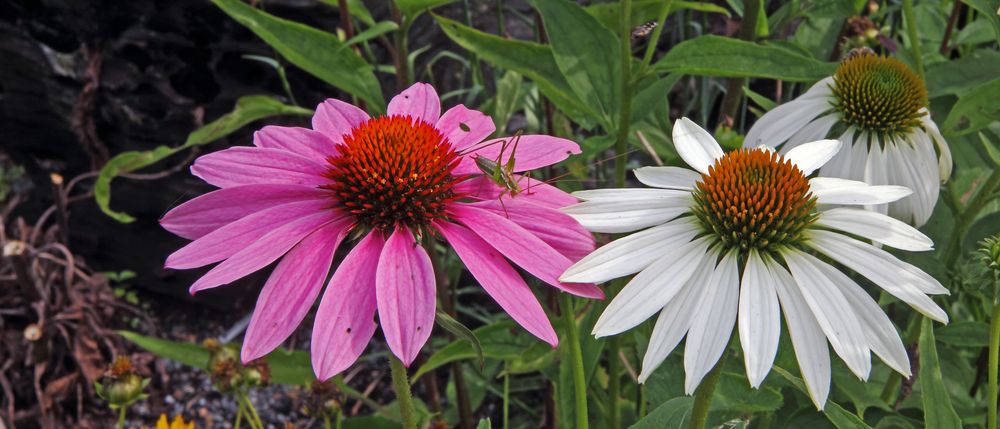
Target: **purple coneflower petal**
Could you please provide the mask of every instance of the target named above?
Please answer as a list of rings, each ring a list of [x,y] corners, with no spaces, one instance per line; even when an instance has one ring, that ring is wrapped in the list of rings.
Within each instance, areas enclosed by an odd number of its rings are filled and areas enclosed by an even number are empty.
[[[391,99],[387,109],[388,116],[409,116],[415,119],[419,119],[429,124],[436,124],[440,116],[440,100],[436,91],[431,85],[424,83],[416,83]]]
[[[287,223],[273,230],[253,243],[241,249],[231,257],[215,267],[189,287],[192,294],[202,290],[211,288],[226,284],[245,276],[266,266],[284,254],[306,236],[324,224],[332,222],[342,223],[346,228],[353,220],[345,216],[336,217],[340,212],[325,210]]]
[[[544,310],[530,289],[521,277],[495,249],[476,234],[461,226],[445,222],[435,224],[436,228],[452,246],[467,268],[486,291],[513,319],[531,333],[554,347],[558,345],[558,338]]]
[[[287,253],[277,265],[260,292],[250,323],[246,332],[241,354],[242,361],[245,363],[264,356],[272,351],[291,335],[309,311],[318,296],[331,265],[335,251],[348,231],[347,225],[340,222],[331,222],[312,232]]]
[[[456,171],[462,173],[477,173],[481,172],[475,163],[475,157],[480,156],[493,161],[500,159],[501,164],[506,163],[514,155],[514,166],[513,171],[518,172],[526,171],[540,168],[555,164],[568,158],[572,154],[579,154],[581,151],[578,144],[566,139],[543,135],[523,135],[519,137],[507,137],[487,141],[473,145],[470,151],[466,153]]]
[[[540,181],[519,175],[514,175],[522,191],[515,196],[519,201],[527,202],[554,209],[558,209],[570,205],[578,203],[578,199],[556,187]],[[455,191],[468,195],[471,199],[482,200],[496,200],[502,197],[505,203],[511,199],[509,190],[499,187],[489,178],[480,175],[459,183],[454,187]]]
[[[429,256],[423,248],[416,243],[412,233],[407,227],[398,226],[388,240],[380,255],[376,275],[376,291],[379,320],[390,350],[407,366],[413,361],[429,337],[434,324],[436,303],[435,277]]]
[[[323,134],[336,144],[341,144],[343,141],[343,135],[351,133],[352,129],[369,119],[369,115],[363,110],[357,107],[339,100],[333,99],[328,99],[317,106],[316,111],[312,119],[312,125],[313,129]]]
[[[254,145],[261,148],[279,149],[303,156],[318,162],[325,163],[328,157],[336,154],[336,144],[329,138],[320,132],[305,128],[297,127],[267,126],[254,133]]]
[[[329,179],[323,176],[328,167],[321,163],[302,156],[293,154],[284,150],[246,147],[234,147],[206,155],[197,159],[191,169],[192,173],[212,185],[222,188],[251,184],[280,183],[278,184],[319,185],[328,183]]]
[[[168,212],[159,222],[167,230],[184,238],[197,239],[225,225],[265,209],[302,200],[328,199],[325,192],[312,187],[296,185],[271,184],[237,186],[221,189],[202,195],[186,202]]]
[[[465,149],[481,141],[493,133],[497,129],[491,117],[478,111],[469,109],[460,104],[446,111],[437,122],[435,126],[448,140],[454,148],[460,152]]]
[[[168,256],[164,267],[175,269],[186,269],[200,267],[227,259],[272,231],[296,219],[328,209],[330,202],[326,200],[305,200],[271,207],[254,213],[214,230],[190,243]]]
[[[501,253],[516,264],[541,280],[566,292],[583,297],[603,299],[603,292],[593,284],[569,283],[560,283],[557,278],[573,263],[566,257],[562,255],[539,238],[513,222],[488,210],[456,203],[450,210],[457,220],[473,231]]]
[[[596,249],[596,242],[592,234],[570,216],[557,210],[528,202],[516,199],[488,200],[470,204],[471,205],[489,210],[496,214],[507,218],[536,236],[572,261],[577,261]]]
[[[312,333],[311,350],[311,358],[314,371],[319,380],[325,380],[341,372],[354,363],[363,351],[375,332],[376,326],[374,319],[376,308],[376,272],[380,255],[385,244],[380,231],[373,231],[360,241],[341,263],[330,280],[318,308]]]

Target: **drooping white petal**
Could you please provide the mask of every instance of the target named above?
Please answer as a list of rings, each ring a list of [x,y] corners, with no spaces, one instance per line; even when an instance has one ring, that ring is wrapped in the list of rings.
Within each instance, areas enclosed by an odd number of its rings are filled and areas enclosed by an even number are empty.
[[[921,121],[924,128],[936,145],[939,153],[939,176],[944,183],[950,178],[952,171],[952,167],[953,161],[951,152],[948,144],[943,137],[938,128],[931,118],[925,107],[921,111],[927,113],[921,117]]]
[[[592,232],[613,233],[625,233],[664,223],[690,210],[692,199],[691,194],[647,200],[605,200],[587,201],[560,209],[575,219],[583,226]]]
[[[600,189],[579,191],[571,193],[573,196],[583,201],[620,202],[645,201],[652,204],[656,202],[672,203],[685,202],[689,201],[684,197],[690,196],[690,191],[667,189],[645,188],[619,188],[615,189]]]
[[[684,365],[685,371],[685,394],[692,394],[706,374],[714,367],[728,345],[737,315],[739,296],[739,275],[737,263],[738,252],[732,251],[723,257],[713,272],[693,317],[685,345]]]
[[[910,365],[908,355],[900,337],[890,319],[873,299],[859,286],[845,274],[831,265],[821,262],[817,266],[841,291],[858,317],[870,349],[892,368],[906,377],[910,377]]]
[[[567,269],[560,277],[560,281],[572,283],[602,283],[612,279],[632,274],[644,269],[678,245],[689,242],[699,231],[692,217],[684,217],[616,240],[594,251]]]
[[[635,276],[612,300],[596,322],[592,332],[597,337],[601,337],[618,334],[641,323],[661,309],[672,299],[691,276],[699,264],[705,263],[708,246],[706,240],[699,239],[676,247]]]
[[[640,182],[648,186],[670,189],[691,190],[694,188],[695,184],[701,177],[699,173],[686,168],[669,166],[663,167],[643,167],[633,170],[636,177]]]
[[[841,148],[841,141],[826,139],[802,144],[790,150],[784,155],[786,159],[790,160],[802,171],[803,175],[808,176],[828,162]]]
[[[897,298],[908,304],[931,319],[944,323],[948,322],[948,314],[924,293],[933,290],[946,290],[937,282],[930,283],[926,274],[922,276],[913,273],[919,269],[899,260],[887,252],[868,244],[863,243],[838,233],[819,230],[809,230],[807,244],[813,248],[862,275]]]
[[[867,205],[889,203],[911,195],[912,191],[906,187],[889,185],[879,186],[873,186],[864,182],[830,177],[816,177],[809,180],[810,189],[820,204]]]
[[[880,141],[880,137],[872,136],[877,141],[869,146],[869,152],[865,170],[863,182],[875,186],[885,185],[889,184],[885,158],[882,148],[884,142]],[[888,214],[888,205],[884,204],[871,204],[865,206],[866,209],[875,211],[884,215]]]
[[[819,176],[845,178],[849,177],[851,156],[854,144],[855,128],[851,125],[838,139],[841,143],[841,150],[830,161],[821,168]]]
[[[912,135],[916,142],[912,145],[908,145],[902,151],[910,153],[903,160],[902,164],[907,168],[908,177],[913,184],[911,185],[916,194],[911,203],[913,210],[913,223],[918,227],[926,223],[932,214],[940,192],[941,180],[937,166],[937,158],[930,137],[921,130],[917,129]]]
[[[709,168],[716,160],[724,155],[722,148],[708,132],[687,118],[679,118],[674,124],[672,135],[674,144],[678,153],[687,164],[699,172],[707,174]]]
[[[904,152],[900,146],[895,141],[885,147],[886,162],[887,174],[893,184],[906,187],[915,192],[908,198],[903,198],[892,203],[889,207],[888,215],[905,223],[912,223],[915,216],[914,208],[919,205],[920,200],[926,197],[919,186],[916,185],[910,172],[911,162],[902,152]]]
[[[822,410],[829,394],[831,373],[831,364],[825,335],[790,274],[775,261],[766,261],[776,289],[799,367],[808,392],[817,409]]]
[[[839,120],[839,115],[836,113],[831,113],[815,119],[803,127],[793,135],[782,145],[781,152],[784,153],[802,144],[819,140],[826,139],[831,129]]]
[[[754,388],[758,388],[770,370],[776,355],[780,336],[780,318],[778,298],[773,284],[775,280],[771,277],[765,264],[756,250],[751,250],[748,255],[741,282],[739,296],[738,324],[740,340],[744,353],[745,368],[750,385]]]
[[[856,138],[855,143],[852,148],[849,173],[844,178],[855,180],[864,180],[864,176],[869,154],[869,145],[873,144],[873,138],[871,134],[862,130]]]
[[[805,300],[834,350],[844,361],[854,374],[865,381],[870,374],[871,364],[867,340],[858,319],[849,303],[833,282],[817,267],[824,262],[816,258],[793,248],[782,250],[782,254]]]
[[[931,239],[913,227],[891,217],[865,210],[853,208],[835,208],[821,212],[814,224],[844,231],[899,249],[913,251],[928,251],[933,249],[933,243]]]
[[[695,272],[678,293],[660,312],[651,335],[648,347],[643,359],[641,372],[637,380],[642,384],[668,356],[675,349],[690,327],[693,316],[714,270],[714,262],[718,257],[718,248],[712,248],[709,252],[706,260],[711,262],[701,263]]]
[[[833,79],[828,77],[816,83],[803,95],[787,103],[780,105],[768,112],[758,120],[748,132],[744,141],[744,147],[754,147],[763,144],[773,147],[780,145],[815,118],[829,111],[831,107],[829,98],[831,94],[830,87]]]

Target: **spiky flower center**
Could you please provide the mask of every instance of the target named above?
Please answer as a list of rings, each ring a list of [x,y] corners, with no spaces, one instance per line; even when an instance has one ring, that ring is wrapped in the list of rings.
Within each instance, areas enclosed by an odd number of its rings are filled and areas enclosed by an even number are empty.
[[[350,134],[344,136],[344,144],[338,147],[339,153],[328,158],[330,168],[326,174],[332,183],[323,187],[331,190],[342,207],[354,214],[359,224],[371,228],[389,229],[401,224],[418,230],[443,215],[445,204],[457,198],[452,188],[460,179],[451,174],[459,161],[459,156],[438,130],[426,122],[406,116],[389,116],[371,119],[353,129]]]
[[[904,133],[920,124],[920,117],[924,114],[919,110],[927,106],[927,91],[921,79],[904,64],[896,59],[872,54],[861,54],[844,60],[834,74],[834,84],[832,88],[835,99],[834,106],[841,114],[844,121],[865,131],[883,134]]]
[[[696,185],[693,194],[695,204],[693,212],[706,232],[715,236],[727,248],[747,251],[751,249],[772,252],[783,246],[794,245],[800,241],[802,230],[816,219],[815,209],[816,199],[810,192],[808,180],[796,166],[777,153],[760,149],[740,149],[729,153],[716,161]]]

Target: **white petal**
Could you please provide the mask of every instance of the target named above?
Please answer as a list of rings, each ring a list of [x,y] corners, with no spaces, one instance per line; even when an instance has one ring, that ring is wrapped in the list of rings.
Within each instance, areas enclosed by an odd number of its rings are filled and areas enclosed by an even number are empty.
[[[708,248],[705,240],[700,239],[676,247],[635,276],[612,300],[605,309],[595,324],[592,333],[598,337],[618,334],[641,323],[661,309],[672,299],[691,276],[699,264],[705,263]]]
[[[671,189],[688,190],[692,190],[696,182],[702,178],[700,174],[689,169],[680,167],[667,166],[665,167],[643,167],[633,170],[636,177],[640,182],[648,186]]]
[[[635,233],[611,242],[586,256],[568,268],[560,277],[560,281],[572,283],[602,283],[612,279],[633,274],[642,270],[677,246],[692,240],[699,232],[692,217],[684,217],[659,226]]]
[[[863,182],[874,186],[889,185],[885,155],[882,149],[883,144],[889,144],[881,141],[881,139],[872,135],[875,142],[869,145],[869,152],[867,162],[865,165],[865,169]],[[875,211],[884,215],[888,213],[888,205],[884,204],[872,204],[864,206],[866,209]]]
[[[838,139],[842,144],[840,152],[836,155],[826,164],[820,170],[819,176],[845,178],[849,178],[851,156],[855,133],[854,126],[847,129]]]
[[[672,135],[674,144],[678,153],[687,164],[699,172],[707,174],[709,168],[717,158],[721,158],[724,154],[723,150],[711,135],[705,130],[687,118],[679,118],[674,124]]]
[[[895,185],[903,186],[914,191],[910,198],[903,198],[894,202],[889,205],[889,216],[906,223],[912,223],[915,215],[914,210],[915,204],[923,197],[919,187],[916,185],[910,172],[911,166],[907,156],[903,154],[899,145],[894,142],[886,146],[885,150],[885,154],[887,165],[887,172],[891,182]]]
[[[690,191],[666,189],[644,188],[619,188],[615,189],[601,189],[578,191],[571,194],[580,200],[587,201],[618,202],[645,201],[652,203],[656,202],[675,203],[690,201],[685,198],[691,195]]]
[[[811,121],[831,109],[830,100],[831,91],[829,87],[832,83],[832,78],[825,78],[815,84],[803,95],[789,102],[776,107],[760,118],[751,128],[744,141],[744,147],[754,147],[763,144],[773,147],[779,146]]]
[[[928,251],[933,249],[933,243],[931,239],[916,229],[900,221],[887,216],[865,210],[850,208],[835,208],[821,213],[816,221],[818,225],[840,230],[869,239],[899,249],[913,251]]]
[[[841,142],[838,140],[830,140],[828,139],[802,144],[788,151],[784,156],[791,161],[802,171],[803,175],[808,176],[828,162],[841,148]]]
[[[782,255],[788,265],[795,281],[799,286],[805,300],[834,350],[840,356],[855,375],[864,380],[868,378],[871,368],[869,349],[864,333],[852,308],[837,287],[818,266],[825,263],[810,255],[793,248],[782,251]]]
[[[693,198],[689,194],[667,199],[645,200],[613,201],[602,200],[585,202],[566,207],[560,210],[576,219],[582,226],[593,232],[612,233],[625,233],[664,223],[690,210]]]
[[[819,230],[810,230],[807,243],[813,248],[862,275],[897,298],[908,304],[931,319],[944,323],[948,322],[948,314],[924,293],[932,291],[947,291],[940,284],[927,275],[911,265],[899,260],[887,252],[868,244],[862,243],[838,233]]]
[[[935,123],[931,119],[929,113],[921,117],[921,122],[927,132],[938,148],[939,156],[939,175],[942,181],[946,182],[951,176],[953,162],[951,152],[948,144],[943,137]],[[921,109],[926,112],[926,108]]]
[[[839,114],[835,113],[831,113],[815,119],[802,128],[788,139],[782,147],[782,154],[802,144],[819,140],[826,139],[831,129],[839,120]]]
[[[652,332],[647,350],[643,358],[641,373],[637,379],[642,384],[668,356],[676,347],[687,332],[692,322],[692,317],[703,294],[714,270],[714,264],[706,262],[699,265],[696,271],[677,294],[660,312]],[[715,262],[718,256],[718,251],[713,248],[707,256],[707,261]]]
[[[910,189],[900,186],[873,186],[863,182],[852,180],[829,177],[816,177],[809,180],[810,187],[813,194],[818,199],[818,203],[825,204],[862,205],[881,204],[896,201],[913,193]]]
[[[713,272],[694,314],[685,345],[684,363],[685,373],[685,393],[689,395],[694,393],[703,378],[715,365],[726,349],[737,317],[739,294],[739,276],[737,264],[738,252],[733,251],[725,255]]]
[[[858,285],[841,271],[826,263],[821,263],[819,267],[827,277],[833,281],[847,300],[858,317],[871,350],[892,368],[906,377],[910,376],[910,362],[905,348],[900,337],[890,319],[873,299]]]
[[[825,337],[816,319],[791,276],[783,267],[773,261],[766,262],[772,277],[776,280],[774,284],[779,298],[801,373],[810,396],[817,408],[822,411],[829,393],[831,373],[831,365]]]
[[[740,340],[744,353],[745,366],[748,379],[753,388],[758,388],[772,367],[776,354],[780,337],[780,319],[778,298],[773,284],[774,280],[770,275],[766,266],[756,250],[751,250],[748,256],[741,282],[739,297],[738,323]]]

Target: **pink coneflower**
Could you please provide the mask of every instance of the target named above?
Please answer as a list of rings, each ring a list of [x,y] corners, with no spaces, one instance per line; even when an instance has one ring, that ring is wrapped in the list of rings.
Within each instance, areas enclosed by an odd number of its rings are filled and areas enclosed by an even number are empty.
[[[429,337],[434,322],[436,303],[435,277],[429,255],[420,244],[439,236],[448,242],[481,285],[512,318],[537,337],[554,346],[559,342],[542,306],[508,260],[550,285],[578,296],[601,298],[604,294],[592,284],[561,284],[557,277],[576,260],[594,249],[593,237],[572,218],[556,210],[577,200],[556,188],[515,174],[525,190],[516,193],[498,186],[475,165],[476,156],[507,160],[514,148],[502,139],[482,141],[496,130],[490,117],[460,105],[441,114],[439,97],[431,85],[417,83],[390,100],[387,116],[372,118],[355,106],[331,98],[318,106],[312,122],[313,129],[267,126],[255,134],[254,147],[236,147],[199,157],[191,172],[219,189],[183,204],[166,214],[160,223],[173,233],[195,241],[167,257],[167,268],[188,269],[220,262],[190,287],[192,293],[230,283],[280,259],[259,296],[243,345],[241,356],[245,362],[264,356],[285,340],[304,318],[320,292],[340,243],[348,237],[360,238],[331,276],[316,315],[311,344],[313,369],[322,381],[344,370],[357,359],[374,333],[376,309],[390,351],[409,366]],[[521,135],[515,155],[514,172],[552,165],[580,151],[576,142],[543,135]]]

